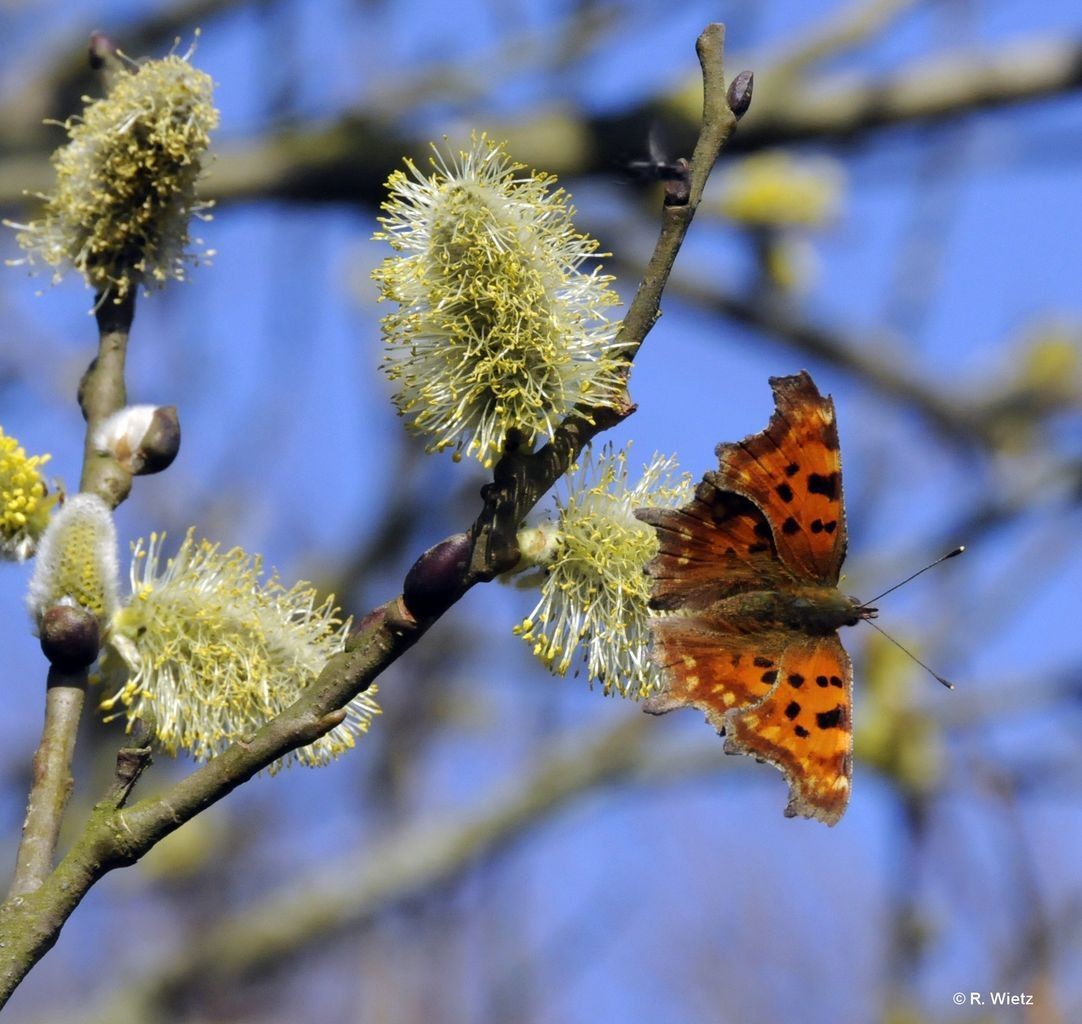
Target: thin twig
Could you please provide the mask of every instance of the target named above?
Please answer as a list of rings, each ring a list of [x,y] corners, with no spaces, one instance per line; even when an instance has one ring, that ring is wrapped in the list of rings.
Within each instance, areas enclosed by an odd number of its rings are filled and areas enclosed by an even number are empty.
[[[15,870],[9,892],[11,897],[24,895],[38,888],[51,871],[62,819],[73,785],[71,767],[76,735],[84,702],[87,684],[86,669],[67,675],[52,667],[49,672],[46,694],[45,718],[41,739],[32,761],[32,781],[22,836],[17,854]]]
[[[549,443],[536,453],[509,452],[496,466],[493,483],[485,491],[486,508],[471,530],[472,550],[467,586],[512,568],[519,558],[513,535],[526,514],[568,469],[584,446],[600,431],[611,428],[635,410],[630,401],[621,409],[582,409],[564,421]],[[697,51],[702,69],[704,92],[703,121],[689,168],[688,186],[682,195],[676,185],[663,209],[661,233],[637,291],[621,327],[620,338],[626,345],[629,365],[660,314],[660,299],[718,154],[737,124],[727,102],[723,66],[724,25],[714,24],[707,27],[697,41]]]

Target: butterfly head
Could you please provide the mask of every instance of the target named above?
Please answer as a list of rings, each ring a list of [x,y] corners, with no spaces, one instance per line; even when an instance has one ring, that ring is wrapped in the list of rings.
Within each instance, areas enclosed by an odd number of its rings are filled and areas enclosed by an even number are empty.
[[[863,620],[874,618],[877,614],[877,609],[864,604],[859,600],[829,586],[807,586],[792,588],[789,592],[761,595],[766,598],[764,613],[759,616],[765,621],[769,620],[788,628],[818,636],[827,635],[844,626],[853,626]],[[753,599],[760,595],[748,595],[744,602],[750,607]]]
[[[845,621],[844,625],[855,626],[861,621],[873,619],[878,616],[878,609],[872,606],[863,604],[858,598],[848,597],[846,599],[849,603],[849,613],[850,617]]]

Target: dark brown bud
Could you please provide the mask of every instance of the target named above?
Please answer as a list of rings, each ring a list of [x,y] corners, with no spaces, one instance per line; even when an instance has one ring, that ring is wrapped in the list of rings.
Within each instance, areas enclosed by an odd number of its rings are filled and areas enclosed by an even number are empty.
[[[40,626],[40,642],[42,651],[53,666],[64,672],[72,672],[87,668],[97,657],[100,647],[100,630],[96,617],[85,609],[71,605],[57,605],[48,609],[43,616]]]
[[[175,406],[156,407],[151,419],[150,423],[131,459],[131,468],[134,475],[147,475],[159,472],[171,465],[179,451],[181,437],[179,420]]]
[[[103,32],[95,31],[90,34],[88,49],[88,58],[91,69],[100,70],[105,66],[109,57],[115,55],[116,51],[115,43]]]
[[[753,92],[754,76],[753,72],[749,70],[744,70],[735,77],[730,84],[727,91],[727,101],[732,112],[738,120],[746,113],[750,106]]]
[[[419,620],[425,620],[441,613],[463,592],[462,580],[470,558],[470,539],[468,534],[460,533],[446,539],[428,550],[415,562],[406,575],[403,587],[403,600],[409,613]]]
[[[181,436],[179,421],[175,406],[136,405],[124,407],[106,418],[95,427],[92,437],[94,448],[100,454],[111,455],[126,473],[134,475],[146,475],[159,472],[170,465],[179,451]]]

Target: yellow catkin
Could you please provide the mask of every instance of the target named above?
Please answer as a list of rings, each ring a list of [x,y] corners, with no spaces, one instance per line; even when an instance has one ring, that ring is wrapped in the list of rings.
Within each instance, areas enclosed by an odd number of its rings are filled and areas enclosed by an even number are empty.
[[[608,407],[619,402],[624,391],[622,348],[605,310],[619,302],[608,277],[583,265],[596,254],[597,243],[574,229],[569,198],[550,175],[525,171],[498,145],[481,135],[469,150],[451,158],[437,151],[427,175],[411,162],[391,175],[378,238],[387,241],[396,252],[373,273],[382,297],[399,307],[381,321],[387,348],[384,369],[397,388],[393,400],[409,428],[429,438],[429,451],[452,449],[489,465],[499,456],[509,431],[516,430],[525,445],[551,435],[556,425],[579,404]]]
[[[48,524],[51,511],[58,497],[49,494],[41,469],[51,458],[49,454],[29,456],[15,438],[5,434],[0,426],[0,557],[21,561],[32,554],[38,541]]]
[[[4,222],[20,230],[17,239],[28,264],[43,263],[54,268],[54,279],[59,279],[65,267],[74,267],[95,291],[119,301],[135,286],[162,285],[167,279],[183,279],[188,265],[199,260],[190,250],[189,221],[210,206],[196,199],[196,184],[218,115],[212,101],[213,83],[209,76],[187,62],[189,55],[119,65],[107,95],[64,123],[70,141],[52,155],[57,182],[53,191],[41,197],[45,202],[42,218],[21,225]]]
[[[303,582],[286,589],[274,575],[263,579],[260,559],[237,548],[226,551],[189,533],[174,557],[160,567],[163,535],[152,535],[146,550],[141,541],[135,547],[131,572],[132,598],[112,619],[103,675],[117,687],[102,707],[126,715],[130,724],[142,717],[153,723],[158,742],[172,754],[182,750],[203,761],[254,732],[293,703],[318,676],[330,658],[344,650],[350,623],[342,620],[331,598],[317,603],[315,589]],[[291,753],[284,760],[312,766],[324,764],[351,748],[379,709],[372,698],[374,687],[348,704],[346,720],[314,743]]]

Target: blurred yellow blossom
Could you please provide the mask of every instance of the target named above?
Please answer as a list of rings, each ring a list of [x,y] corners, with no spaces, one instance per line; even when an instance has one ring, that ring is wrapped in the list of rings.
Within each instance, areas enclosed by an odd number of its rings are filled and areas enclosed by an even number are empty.
[[[721,177],[716,206],[726,217],[750,226],[763,227],[819,227],[836,217],[842,202],[845,185],[844,174],[839,164],[827,157],[797,157],[784,150],[774,150],[753,155],[729,166]]]

